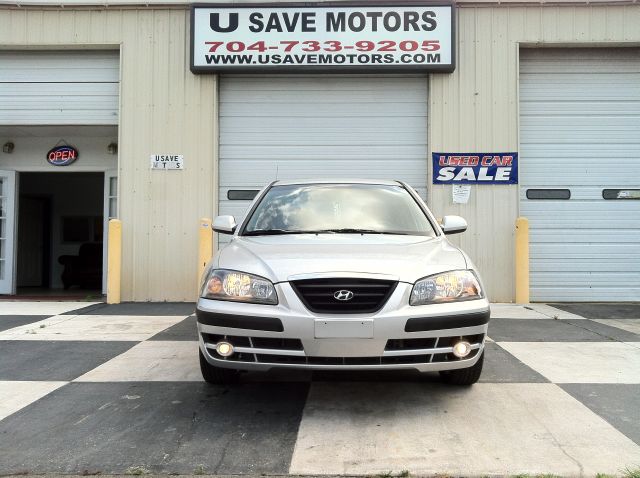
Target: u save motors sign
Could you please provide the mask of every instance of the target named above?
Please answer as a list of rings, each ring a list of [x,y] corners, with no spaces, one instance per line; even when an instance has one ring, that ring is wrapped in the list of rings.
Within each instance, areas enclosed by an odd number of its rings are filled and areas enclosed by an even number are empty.
[[[415,5],[311,6],[278,6],[236,5],[228,6],[194,5],[191,12],[191,68],[193,72],[316,71],[336,70],[345,71],[436,71],[451,72],[455,69],[453,19],[453,6]]]

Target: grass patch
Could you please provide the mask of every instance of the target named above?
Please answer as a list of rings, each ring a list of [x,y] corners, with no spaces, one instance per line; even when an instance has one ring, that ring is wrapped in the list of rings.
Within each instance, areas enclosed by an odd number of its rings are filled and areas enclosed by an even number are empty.
[[[194,470],[194,475],[204,475],[205,473],[205,469],[203,465],[198,465]]]
[[[626,467],[622,470],[622,474],[623,478],[640,478],[640,467],[630,468],[631,467]]]
[[[408,478],[410,476],[410,472],[407,470],[401,470],[397,476],[400,478]]]
[[[136,476],[145,475],[150,473],[150,470],[149,470],[142,466],[130,466],[130,467],[126,469],[125,474],[128,475]]]

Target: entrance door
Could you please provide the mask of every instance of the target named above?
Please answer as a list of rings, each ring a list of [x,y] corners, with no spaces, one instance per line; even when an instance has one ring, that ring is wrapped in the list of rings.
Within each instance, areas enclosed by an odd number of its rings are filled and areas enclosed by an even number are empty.
[[[49,221],[48,214],[48,206],[46,198],[27,196],[23,196],[19,199],[20,209],[17,220],[18,226],[18,237],[20,245],[18,248],[16,261],[17,287],[48,287],[49,265],[49,259],[48,248],[50,244],[48,225]]]
[[[117,171],[106,171],[104,179],[104,210],[103,214],[104,220],[104,225],[103,229],[104,233],[103,244],[103,270],[102,293],[106,295],[107,289],[107,271],[108,259],[107,255],[108,247],[108,224],[110,219],[117,218]]]
[[[15,217],[16,175],[15,171],[8,171],[0,170],[0,294],[11,294],[15,293],[15,287],[13,270],[14,268]]]

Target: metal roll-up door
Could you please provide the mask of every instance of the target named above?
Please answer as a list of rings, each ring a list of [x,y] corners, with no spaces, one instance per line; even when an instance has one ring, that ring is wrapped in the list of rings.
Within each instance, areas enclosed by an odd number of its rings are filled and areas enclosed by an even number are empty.
[[[291,76],[222,76],[220,82],[219,214],[230,214],[242,219],[253,193],[275,179],[324,178],[363,178],[403,180],[415,187],[422,197],[426,197],[427,173],[427,77],[379,76],[375,77],[326,75],[320,76]]]
[[[520,57],[520,211],[530,222],[530,294],[533,301],[637,301],[640,296],[640,48],[619,48],[615,49],[522,49]]]
[[[0,52],[0,125],[118,125],[119,69],[119,53],[115,51],[10,51]]]

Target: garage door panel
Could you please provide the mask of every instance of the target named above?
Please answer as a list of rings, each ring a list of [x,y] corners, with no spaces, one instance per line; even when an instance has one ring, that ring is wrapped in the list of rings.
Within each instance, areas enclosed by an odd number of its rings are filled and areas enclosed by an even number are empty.
[[[412,175],[416,177],[420,177],[427,172],[427,164],[422,165],[418,168],[414,167],[416,161],[395,159],[386,161],[371,161],[365,157],[360,160],[354,160],[347,163],[340,159],[329,160],[321,156],[311,157],[298,156],[297,160],[284,161],[276,159],[264,161],[258,160],[243,160],[248,168],[239,170],[233,167],[236,163],[231,159],[220,162],[220,182],[226,186],[246,184],[264,183],[264,178],[275,179],[278,171],[280,180],[286,176],[290,179],[305,177],[342,177],[355,173],[369,177],[389,179],[394,174]],[[389,168],[389,163],[393,164],[393,172]],[[299,176],[303,173],[307,176]],[[250,175],[246,174],[250,171]]]
[[[330,99],[331,103],[338,103],[340,99],[355,104],[363,103],[367,104],[375,101],[394,104],[399,103],[412,103],[416,96],[410,91],[399,91],[391,97],[380,93],[384,92],[377,89],[358,89],[357,85],[353,89],[345,90],[346,89],[334,90]],[[267,106],[273,103],[274,99],[280,99],[282,104],[324,104],[328,102],[327,98],[317,95],[310,95],[310,92],[327,91],[323,89],[319,88],[314,90],[293,90],[267,91],[257,92],[251,96],[251,105],[263,105]],[[243,90],[225,90],[225,105],[238,104],[249,104]]]
[[[258,79],[244,75],[226,75],[220,88],[222,93],[237,91],[246,94],[247,90],[253,90],[252,96],[260,94],[265,91],[279,91],[283,92],[298,91],[321,91],[341,93],[345,91],[377,91],[381,93],[387,93],[391,83],[398,89],[410,87],[412,89],[421,88],[425,94],[428,82],[427,77],[414,77],[394,75],[375,76],[347,75],[305,75],[301,74],[296,76],[286,75],[261,75]],[[260,87],[256,89],[256,82],[260,83]]]
[[[2,52],[2,67],[0,71],[0,82],[29,83],[51,82],[52,78],[61,79],[72,78],[77,82],[119,82],[119,56],[117,51],[67,51],[28,51],[22,50]]]
[[[567,242],[560,242],[561,236],[557,236],[558,242],[552,243],[532,244],[530,248],[530,257],[534,258],[551,257],[559,258],[570,257],[589,259],[594,258],[627,258],[636,260],[640,258],[640,252],[636,244],[630,243],[618,243],[616,240],[608,243],[587,243],[589,242],[567,244]]]
[[[119,96],[119,56],[117,51],[65,51],[55,52],[27,51],[13,52],[7,51],[0,54],[0,124],[11,125],[62,125],[75,124],[98,125],[112,125],[118,123]]]
[[[422,125],[420,121],[416,122],[412,117],[400,116],[391,125],[387,117],[372,116],[360,124],[351,117],[334,117],[329,125],[325,119],[316,116],[308,117],[299,117],[281,116],[279,117],[271,117],[268,122],[261,120],[257,121],[243,117],[227,117],[224,124],[220,126],[220,133],[224,136],[226,141],[239,142],[246,140],[248,134],[263,133],[275,134],[280,132],[284,129],[296,133],[308,131],[310,127],[322,131],[329,131],[346,136],[353,136],[353,132],[357,133],[370,131],[374,128],[381,134],[408,132],[421,134]],[[246,133],[242,136],[234,135],[240,129]]]
[[[568,116],[591,115],[603,116],[612,115],[637,115],[640,107],[640,101],[615,100],[611,99],[607,101],[583,101],[577,100],[567,101],[566,98],[551,100],[545,97],[535,102],[530,101],[521,103],[520,110],[521,114],[525,116],[540,116],[559,115]]]
[[[521,73],[533,74],[544,73],[611,73],[611,62],[615,63],[616,71],[625,72],[640,72],[640,69],[636,60],[640,60],[640,52],[634,48],[621,48],[617,49],[603,48],[583,48],[561,49],[532,48],[521,50],[521,58],[526,59],[526,63],[522,62],[520,68]]]
[[[354,146],[354,144],[364,146],[378,145],[387,147],[391,145],[396,145],[401,146],[414,141],[415,135],[410,132],[378,134],[374,131],[353,130],[353,134],[359,137],[355,140],[343,134],[343,131],[336,131],[336,134],[330,131],[309,131],[309,130],[290,131],[292,138],[281,140],[275,138],[273,133],[255,133],[250,136],[243,145],[234,143],[241,148],[244,146],[259,146],[263,145],[267,147],[274,145],[278,147],[299,147],[302,141],[308,146],[322,147],[329,142],[334,146]],[[224,145],[220,147],[233,146],[233,143]]]
[[[380,108],[370,104],[350,104],[347,98],[343,101],[317,104],[309,103],[300,104],[290,103],[283,104],[283,110],[272,110],[268,104],[259,104],[235,103],[231,104],[221,103],[220,114],[238,117],[263,118],[280,117],[310,117],[310,112],[314,111],[312,117],[332,118],[336,116],[358,118],[363,117],[376,116],[380,115]],[[384,116],[397,117],[413,117],[418,118],[426,114],[426,108],[422,105],[410,103],[401,103],[393,102],[384,104],[389,108]]]
[[[540,159],[549,158],[551,152],[554,157],[578,158],[582,157],[587,158],[617,157],[626,158],[636,158],[640,151],[640,146],[636,143],[628,144],[606,143],[589,145],[589,148],[575,148],[581,144],[577,142],[575,144],[557,143],[550,141],[541,141],[533,142],[531,138],[527,143],[522,136],[527,133],[521,130],[521,150]]]
[[[222,76],[220,82],[219,213],[241,217],[250,202],[228,200],[225,193],[230,189],[260,189],[274,179],[335,178],[401,179],[414,186],[422,197],[426,197],[428,157],[427,140],[427,81],[425,77],[358,76],[331,75],[269,76],[254,77]]]
[[[560,289],[553,287],[536,287],[536,289],[532,289],[530,300],[534,302],[539,302],[543,301],[552,302],[558,302],[567,301],[566,297],[571,297],[572,301],[593,302],[624,301],[629,301],[628,296],[637,297],[640,295],[640,287],[629,288],[609,287],[605,285],[599,285],[593,288],[585,287],[564,287]]]
[[[530,242],[537,245],[547,243],[561,244],[586,242],[584,243],[601,243],[612,244],[611,239],[611,231],[603,229],[598,231],[592,229],[587,232],[577,229],[564,227],[555,229],[551,231],[536,227],[535,230],[531,230],[530,235]],[[637,236],[640,232],[638,229],[634,228],[616,230],[616,235],[614,244],[620,244],[624,243],[637,244]]]
[[[640,86],[637,82],[640,78],[640,73],[622,73],[575,75],[566,75],[550,73],[546,75],[534,74],[524,77],[521,83],[520,93],[525,95],[526,99],[522,104],[530,105],[538,100],[542,101],[557,100],[564,102],[569,101],[579,101],[585,98],[596,97],[601,101],[626,101],[626,91],[635,94],[640,93]],[[612,88],[602,92],[602,84],[608,84]],[[576,89],[576,81],[580,81],[580,90]]]
[[[604,200],[603,189],[640,189],[640,48],[622,49],[555,49],[525,50],[521,51],[520,86],[520,214],[530,219],[530,279],[532,300],[636,300],[640,293],[640,200]],[[536,200],[527,198],[527,189],[569,188],[572,197],[565,200]],[[632,283],[636,289],[627,288]]]
[[[565,184],[564,187],[558,189],[570,189],[571,199],[589,201],[600,203],[602,199],[603,192],[605,188],[598,186],[591,185],[583,186],[571,185]],[[524,187],[520,193],[521,199],[525,200],[528,189],[554,189],[541,181],[540,184],[534,185],[535,184],[528,185],[526,189]],[[608,185],[606,189],[615,189],[626,190],[630,189],[628,186],[621,183],[615,183]],[[628,201],[623,201],[618,203],[620,208],[628,207],[633,210],[634,208],[633,204]],[[632,182],[633,178],[629,180]]]
[[[615,276],[619,273],[624,272],[634,274],[639,274],[628,261],[621,261],[613,263],[607,258],[582,258],[578,257],[572,259],[575,265],[572,272],[580,274],[585,273],[610,273]],[[536,259],[536,268],[531,270],[537,273],[536,274],[544,272],[557,273],[557,259],[544,257]]]
[[[246,159],[250,161],[258,161],[262,160],[270,162],[277,161],[316,160],[331,161],[333,157],[337,160],[345,157],[352,161],[359,162],[371,160],[381,163],[386,162],[410,161],[423,160],[426,156],[426,147],[422,145],[374,145],[364,142],[360,143],[354,138],[356,144],[344,145],[334,145],[320,144],[292,146],[287,147],[251,145],[221,146],[220,153],[221,161]]]

